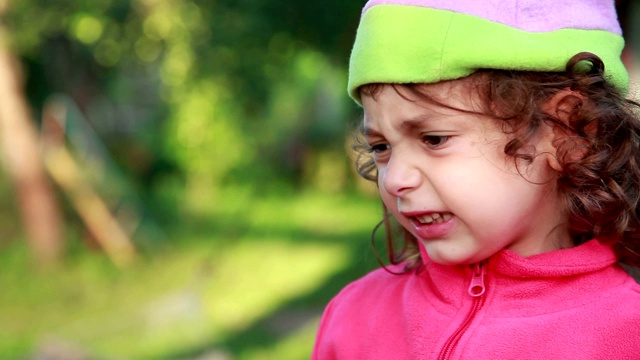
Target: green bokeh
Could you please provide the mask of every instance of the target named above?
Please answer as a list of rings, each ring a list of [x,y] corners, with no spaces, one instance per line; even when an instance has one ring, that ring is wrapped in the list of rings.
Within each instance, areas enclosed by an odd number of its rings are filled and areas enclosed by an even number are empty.
[[[15,190],[5,173],[0,175],[0,359],[36,358],[55,353],[67,358],[80,353],[91,359],[271,359],[308,359],[323,306],[345,285],[378,265],[369,244],[370,232],[381,217],[375,186],[357,179],[347,152],[351,132],[362,111],[346,96],[346,65],[363,1],[235,0],[13,0],[2,22],[10,35],[10,41],[23,66],[27,97],[38,125],[46,104],[66,106],[67,145],[97,192],[124,223],[137,228],[131,235],[140,255],[133,265],[118,269],[92,240],[65,192],[56,187],[64,218],[66,255],[57,268],[41,269],[28,249],[14,197]]]

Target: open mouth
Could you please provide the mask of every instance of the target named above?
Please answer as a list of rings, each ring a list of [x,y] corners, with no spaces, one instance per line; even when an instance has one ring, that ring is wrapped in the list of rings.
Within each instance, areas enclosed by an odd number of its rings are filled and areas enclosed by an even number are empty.
[[[433,213],[419,216],[415,216],[414,219],[421,224],[426,225],[435,224],[439,224],[447,221],[451,219],[452,218],[452,214],[448,212],[443,212],[445,213]]]

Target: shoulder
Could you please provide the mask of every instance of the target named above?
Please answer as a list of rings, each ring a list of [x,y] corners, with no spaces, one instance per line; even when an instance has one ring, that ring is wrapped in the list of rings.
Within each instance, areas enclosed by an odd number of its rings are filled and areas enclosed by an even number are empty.
[[[353,350],[365,342],[381,342],[378,332],[382,329],[399,329],[399,318],[398,314],[402,312],[404,301],[419,288],[413,285],[417,277],[414,272],[401,273],[403,266],[392,266],[387,269],[398,274],[394,274],[382,268],[373,271],[343,288],[330,302],[324,310],[316,338],[313,359],[339,358],[333,351],[349,349]],[[340,358],[354,358],[343,354]]]
[[[336,303],[355,301],[360,301],[371,298],[371,294],[382,295],[389,293],[389,290],[405,287],[415,276],[415,272],[411,271],[403,272],[403,264],[400,265],[390,266],[386,269],[382,268],[377,269],[354,281],[341,290],[334,298],[331,302]]]
[[[386,269],[381,268],[373,271],[343,288],[328,304],[323,315],[323,321],[331,323],[342,323],[346,321],[355,322],[359,319],[369,319],[374,312],[377,318],[393,317],[407,297],[411,297],[414,292],[418,291],[419,287],[414,285],[417,277],[414,271],[402,273],[403,266],[391,266]]]

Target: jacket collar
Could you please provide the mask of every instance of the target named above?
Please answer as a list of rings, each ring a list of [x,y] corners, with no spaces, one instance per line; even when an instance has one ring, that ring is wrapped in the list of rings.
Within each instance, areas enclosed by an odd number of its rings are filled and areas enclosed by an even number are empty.
[[[530,277],[534,278],[549,277],[555,278],[580,274],[596,271],[612,265],[617,259],[611,247],[600,243],[596,238],[585,243],[571,248],[556,250],[527,257],[523,257],[510,250],[502,250],[485,261],[491,270],[503,275],[511,277]],[[466,273],[468,266],[450,266],[435,264],[429,258],[423,245],[419,244],[422,260],[428,267],[445,268],[451,268],[448,272],[452,271],[459,274]]]
[[[618,266],[612,266],[617,260],[611,248],[594,239],[586,243],[570,248],[540,254],[524,258],[510,250],[502,250],[482,263],[485,272],[484,281],[489,312],[498,311],[490,309],[499,309],[500,316],[521,316],[525,306],[529,315],[569,308],[592,301],[593,293],[623,284],[631,278]],[[425,265],[418,270],[418,277],[423,280],[419,282],[431,304],[441,311],[450,311],[464,307],[473,298],[467,293],[473,279],[474,265],[449,266],[437,264],[426,258]],[[421,245],[422,256],[426,255]],[[500,304],[495,306],[489,304]]]
[[[611,247],[603,244],[594,239],[572,248],[558,250],[526,257],[522,257],[513,251],[503,250],[493,256],[489,261],[490,268],[500,274],[513,277],[525,277],[540,278],[551,277],[556,278],[588,273],[603,269],[615,263],[617,259]]]

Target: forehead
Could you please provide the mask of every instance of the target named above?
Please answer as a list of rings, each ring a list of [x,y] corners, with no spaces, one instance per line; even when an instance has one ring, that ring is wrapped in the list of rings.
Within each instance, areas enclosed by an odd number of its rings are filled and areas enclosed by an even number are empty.
[[[414,84],[410,85],[394,84],[374,84],[365,86],[361,90],[361,97],[364,110],[364,123],[366,124],[391,117],[409,120],[415,119],[417,121],[408,121],[407,127],[418,121],[423,121],[425,117],[443,115],[453,115],[467,112],[481,113],[481,109],[476,92],[472,91],[468,80],[464,79],[430,84]]]

